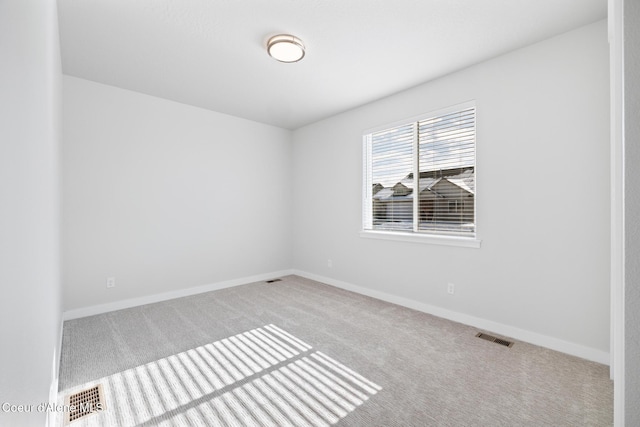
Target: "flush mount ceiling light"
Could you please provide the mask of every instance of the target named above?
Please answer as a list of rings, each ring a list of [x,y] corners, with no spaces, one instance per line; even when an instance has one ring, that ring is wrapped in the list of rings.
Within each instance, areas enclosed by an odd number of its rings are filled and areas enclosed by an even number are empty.
[[[270,56],[281,62],[290,63],[299,61],[305,56],[305,47],[301,40],[294,36],[285,34],[280,34],[270,38],[267,43],[267,50]]]

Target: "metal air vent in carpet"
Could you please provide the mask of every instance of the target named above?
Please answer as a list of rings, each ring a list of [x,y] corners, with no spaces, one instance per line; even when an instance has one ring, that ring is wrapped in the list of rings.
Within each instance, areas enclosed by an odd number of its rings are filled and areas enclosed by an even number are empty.
[[[278,282],[282,281],[282,280],[278,278],[279,279],[275,279],[267,280],[266,283],[271,283]]]
[[[102,411],[106,408],[103,396],[104,395],[101,384],[97,385],[66,397],[65,402],[65,406],[69,409],[65,413],[65,425],[67,425],[74,421],[90,415],[94,413]]]
[[[514,343],[510,341],[499,338],[496,337],[491,335],[479,332],[476,336],[476,337],[492,342],[508,347],[512,347]]]

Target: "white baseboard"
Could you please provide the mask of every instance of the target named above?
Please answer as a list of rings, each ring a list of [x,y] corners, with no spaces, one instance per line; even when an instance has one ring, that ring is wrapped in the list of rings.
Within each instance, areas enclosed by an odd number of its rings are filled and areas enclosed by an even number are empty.
[[[299,270],[283,270],[274,272],[220,282],[137,298],[130,299],[65,311],[63,315],[63,320],[70,320],[138,306],[217,290],[294,274],[350,291],[430,314],[518,340],[554,350],[599,363],[609,365],[610,361],[610,354],[604,351],[522,329],[428,304],[334,279]]]
[[[293,274],[293,270],[283,270],[230,280],[173,291],[136,298],[122,300],[104,304],[69,310],[63,313],[63,320],[70,320],[99,314],[168,300],[236,286],[270,279]]]
[[[413,309],[484,330],[525,342],[543,347],[606,365],[610,363],[610,354],[604,351],[518,328],[489,320],[423,303],[417,301],[345,282],[303,271],[293,270],[293,274],[324,283],[343,289]]]

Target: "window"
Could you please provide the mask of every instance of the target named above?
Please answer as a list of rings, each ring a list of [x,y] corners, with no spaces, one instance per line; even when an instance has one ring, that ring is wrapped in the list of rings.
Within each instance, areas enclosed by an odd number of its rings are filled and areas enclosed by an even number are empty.
[[[475,214],[476,189],[475,182],[475,104],[468,103],[433,113],[364,135],[364,200],[363,225],[364,231],[378,231],[407,234],[475,238],[476,227]]]

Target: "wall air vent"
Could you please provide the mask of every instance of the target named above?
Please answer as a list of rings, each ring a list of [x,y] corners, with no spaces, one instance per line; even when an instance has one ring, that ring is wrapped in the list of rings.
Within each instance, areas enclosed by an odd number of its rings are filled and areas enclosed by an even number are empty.
[[[485,333],[480,332],[476,334],[476,337],[492,342],[508,347],[512,347],[514,343],[510,341],[499,338]]]

